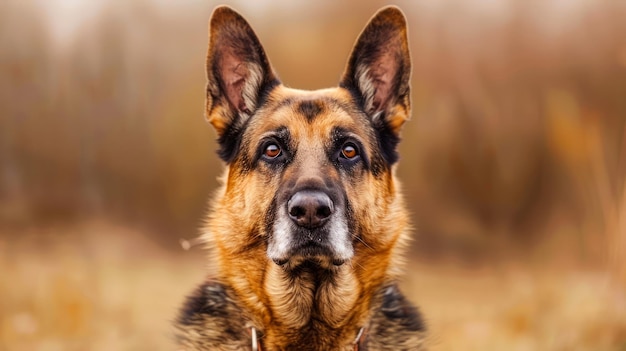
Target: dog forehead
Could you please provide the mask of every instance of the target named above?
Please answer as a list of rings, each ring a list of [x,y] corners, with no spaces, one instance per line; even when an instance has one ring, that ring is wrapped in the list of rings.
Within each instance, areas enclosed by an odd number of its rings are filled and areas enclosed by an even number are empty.
[[[255,134],[259,134],[279,128],[287,128],[292,136],[297,139],[328,137],[335,128],[350,130],[355,133],[365,132],[363,127],[365,121],[349,94],[342,89],[338,88],[310,91],[306,91],[280,87],[272,95],[268,101],[268,105],[260,111],[254,124]]]

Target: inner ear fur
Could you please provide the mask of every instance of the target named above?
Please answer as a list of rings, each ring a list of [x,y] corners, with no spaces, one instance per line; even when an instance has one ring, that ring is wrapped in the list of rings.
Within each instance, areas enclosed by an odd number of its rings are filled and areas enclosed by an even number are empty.
[[[403,124],[410,117],[410,84],[411,62],[408,44],[406,19],[401,10],[393,6],[382,9],[373,16],[364,29],[357,40],[341,80],[340,86],[349,90],[358,102],[364,111],[376,125],[382,122],[394,134],[398,134]],[[383,121],[376,121],[382,117]]]

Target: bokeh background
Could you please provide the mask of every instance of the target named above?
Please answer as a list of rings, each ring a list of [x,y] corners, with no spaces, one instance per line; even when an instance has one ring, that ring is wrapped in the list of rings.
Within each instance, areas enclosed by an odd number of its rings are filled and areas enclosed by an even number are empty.
[[[416,227],[403,287],[410,299],[420,305],[429,325],[432,350],[626,350],[626,1],[486,0],[398,1],[409,21],[413,68],[412,84],[413,118],[405,127],[398,171]],[[7,0],[0,2],[0,350],[173,350],[170,324],[184,295],[204,278],[206,263],[201,247],[184,250],[179,241],[196,237],[210,195],[223,168],[215,153],[215,133],[203,119],[204,67],[209,15],[217,3],[212,1],[114,0]],[[228,2],[251,21],[283,83],[293,87],[312,89],[336,85],[354,41],[367,20],[386,1],[241,1]]]

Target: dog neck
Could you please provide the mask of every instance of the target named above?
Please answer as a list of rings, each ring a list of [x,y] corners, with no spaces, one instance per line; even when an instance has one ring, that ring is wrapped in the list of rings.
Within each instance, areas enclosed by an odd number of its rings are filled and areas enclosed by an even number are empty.
[[[364,304],[360,293],[362,289],[354,272],[349,265],[339,266],[323,269],[313,263],[305,263],[295,269],[289,270],[274,264],[269,266],[266,274],[265,287],[269,300],[269,307],[273,322],[265,327],[265,338],[269,341],[276,340],[276,344],[290,343],[289,348],[300,347],[309,347],[312,340],[323,344],[327,342],[333,344],[321,345],[315,345],[315,349],[334,349],[339,344],[348,344],[352,342],[367,314],[367,310],[357,306],[369,306],[369,301]]]
[[[306,263],[290,272],[279,265],[270,265],[265,282],[265,288],[269,296],[271,309],[277,322],[287,327],[298,329],[303,327],[310,323],[312,319],[323,321],[331,328],[339,328],[345,323],[349,313],[354,307],[359,295],[360,287],[353,271],[347,266],[333,267],[329,269],[321,269],[313,264]]]

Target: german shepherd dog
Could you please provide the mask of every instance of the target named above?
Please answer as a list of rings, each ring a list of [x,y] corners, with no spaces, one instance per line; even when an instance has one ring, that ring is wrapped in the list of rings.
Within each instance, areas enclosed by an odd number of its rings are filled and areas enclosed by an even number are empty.
[[[223,6],[215,9],[210,20],[207,66],[206,117],[218,134],[219,155],[227,165],[222,186],[212,204],[204,236],[210,248],[214,269],[205,282],[187,299],[176,322],[177,340],[181,350],[362,350],[420,350],[424,348],[425,328],[418,310],[402,295],[397,286],[402,253],[408,239],[408,217],[394,173],[400,129],[410,115],[410,58],[405,17],[399,8],[388,7],[381,10],[372,18],[358,38],[338,87],[313,91],[295,90],[282,85],[272,68],[258,38],[243,17],[230,8]]]

